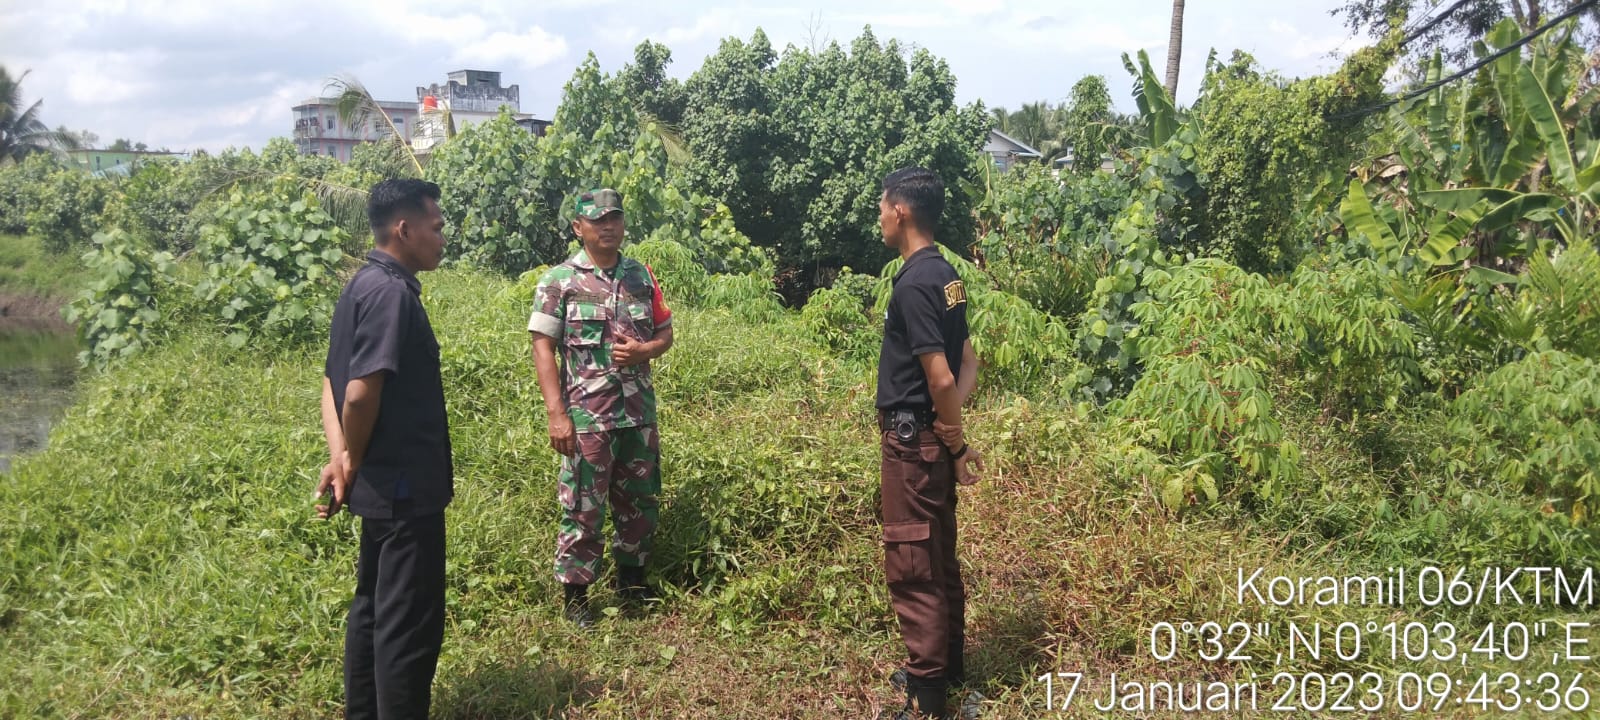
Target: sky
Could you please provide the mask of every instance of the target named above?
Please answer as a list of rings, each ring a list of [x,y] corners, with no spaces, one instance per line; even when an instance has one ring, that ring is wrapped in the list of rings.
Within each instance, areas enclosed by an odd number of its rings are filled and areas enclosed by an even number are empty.
[[[638,3],[604,0],[546,0],[541,3],[444,0],[283,0],[241,4],[222,0],[57,0],[51,3],[0,0],[0,63],[14,76],[29,69],[23,88],[25,102],[43,99],[42,119],[49,125],[96,132],[104,146],[117,137],[178,150],[254,147],[292,131],[292,106],[321,93],[330,76],[357,77],[378,99],[416,101],[416,87],[444,81],[447,72],[466,68],[501,71],[504,85],[520,85],[521,111],[551,119],[564,84],[588,52],[594,52],[606,73],[620,70],[641,40],[661,41],[674,53],[670,74],[686,79],[726,36],[748,37],[760,26],[777,49],[850,43],[869,24],[877,38],[926,49],[947,60],[958,81],[958,100],[1012,108],[1029,101],[1061,102],[1078,79],[1091,73],[1106,76],[1119,109],[1132,111],[1131,83],[1119,56],[1147,49],[1159,73],[1164,70],[1171,0],[1056,0],[780,1],[763,3],[711,1]],[[1341,0],[1187,0],[1179,104],[1193,102],[1209,50],[1225,58],[1236,48],[1249,52],[1265,67],[1291,78],[1331,71],[1341,55],[1361,45],[1330,12]]]

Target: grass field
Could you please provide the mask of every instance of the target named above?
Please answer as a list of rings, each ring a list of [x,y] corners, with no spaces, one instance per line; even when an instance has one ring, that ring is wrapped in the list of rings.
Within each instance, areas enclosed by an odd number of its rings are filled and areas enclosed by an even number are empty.
[[[423,276],[426,302],[441,342],[457,474],[457,497],[449,512],[449,615],[433,710],[443,718],[867,718],[900,702],[884,679],[904,658],[880,571],[872,368],[840,361],[808,337],[794,312],[680,307],[675,348],[657,364],[665,482],[654,572],[669,597],[647,613],[618,612],[608,590],[596,599],[608,611],[594,632],[580,635],[562,620],[550,563],[556,523],[555,456],[548,448],[524,327],[531,287],[475,272],[450,270]],[[0,717],[338,717],[343,614],[354,583],[356,519],[314,522],[310,492],[324,453],[317,414],[322,347],[227,347],[219,332],[192,326],[120,367],[88,377],[45,452],[20,461],[0,490]],[[1267,680],[1278,671],[1396,675],[1451,668],[1437,661],[1391,658],[1387,646],[1349,662],[1332,656],[1274,664],[1286,637],[1257,638],[1253,661],[1205,662],[1193,640],[1165,663],[1152,656],[1151,629],[1159,622],[1286,623],[1448,622],[1474,630],[1491,621],[1591,621],[1593,616],[1553,607],[1273,606],[1236,602],[1237,571],[1262,567],[1268,576],[1365,575],[1432,562],[1407,550],[1402,536],[1418,526],[1378,527],[1372,508],[1423,454],[1396,428],[1390,458],[1379,466],[1351,433],[1307,420],[1287,422],[1323,491],[1251,508],[1230,497],[1207,509],[1175,514],[1156,501],[1157,490],[1113,473],[1118,453],[1099,418],[1047,397],[1026,398],[993,390],[980,393],[970,426],[989,459],[986,480],[961,494],[961,554],[969,589],[969,669],[987,718],[1092,717],[1110,676],[1242,682],[1257,674],[1263,715],[1278,695]],[[1043,673],[1083,672],[1089,675],[1069,711],[1047,710]],[[1491,658],[1471,661],[1472,672],[1525,667]],[[1484,714],[1452,701],[1432,716]],[[1404,715],[1394,693],[1379,715]]]

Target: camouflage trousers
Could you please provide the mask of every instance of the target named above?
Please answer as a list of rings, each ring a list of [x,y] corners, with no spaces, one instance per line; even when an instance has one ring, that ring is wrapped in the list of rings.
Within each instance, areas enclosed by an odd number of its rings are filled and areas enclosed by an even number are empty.
[[[620,566],[642,567],[648,558],[652,537],[658,521],[660,483],[659,460],[659,437],[655,425],[576,434],[578,455],[563,458],[558,481],[558,495],[563,511],[556,542],[555,575],[564,584],[593,584],[602,554],[602,528],[609,501],[614,529],[612,548],[613,560]]]

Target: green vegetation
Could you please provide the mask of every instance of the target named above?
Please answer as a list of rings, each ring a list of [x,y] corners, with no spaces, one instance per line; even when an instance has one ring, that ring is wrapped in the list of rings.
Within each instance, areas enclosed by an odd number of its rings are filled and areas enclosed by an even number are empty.
[[[74,289],[83,285],[88,275],[78,258],[68,255],[48,253],[38,239],[31,236],[0,233],[0,293],[41,297],[53,297],[59,300],[68,300]]]
[[[1595,250],[1600,134],[1585,57],[1570,41],[1543,37],[1456,85],[1362,116],[1397,49],[1392,34],[1329,76],[1286,82],[1242,56],[1211,65],[1196,107],[1177,108],[1145,58],[1128,59],[1141,115],[1114,135],[1088,133],[1100,92],[1081,84],[1078,143],[1108,142],[1113,168],[991,173],[978,156],[981,108],[956,108],[943,61],[864,34],[850,46],[774,53],[761,34],[729,41],[683,84],[665,77],[668,49],[646,42],[623,71],[606,76],[592,58],[577,69],[549,137],[522,136],[504,117],[453,137],[422,172],[445,186],[452,267],[424,277],[424,299],[440,339],[458,473],[450,546],[449,627],[436,698],[440,717],[857,717],[897,702],[884,679],[902,658],[879,570],[873,368],[890,279],[898,266],[872,232],[878,177],[900,163],[933,163],[950,181],[946,253],[967,285],[974,344],[985,367],[969,430],[988,461],[985,483],[962,493],[963,559],[969,572],[970,670],[993,718],[1039,717],[1045,672],[1093,670],[1093,694],[1111,673],[1231,681],[1283,671],[1479,674],[1528,668],[1500,656],[1411,660],[1392,654],[1208,663],[1190,653],[1159,663],[1148,646],[1157,622],[1323,623],[1454,623],[1469,646],[1487,622],[1593,621],[1592,605],[1274,605],[1236,601],[1237,571],[1325,578],[1437,566],[1446,574],[1528,566],[1592,569],[1600,552],[1594,505],[1600,488],[1600,255]],[[19,232],[53,232],[88,264],[74,312],[94,366],[46,451],[21,460],[0,488],[0,716],[322,716],[337,713],[340,623],[350,591],[355,521],[313,522],[309,493],[323,451],[317,417],[321,338],[331,300],[366,238],[351,210],[360,186],[411,161],[373,151],[347,167],[302,157],[279,140],[257,153],[231,151],[113,181],[74,177],[40,157],[0,169],[0,224]],[[634,255],[652,265],[676,311],[677,347],[658,362],[665,489],[656,563],[670,600],[649,613],[610,613],[592,635],[564,625],[548,566],[554,527],[553,471],[523,327],[539,269],[569,252],[570,193],[602,183],[625,192]],[[21,282],[42,284],[62,260],[15,234],[0,244]],[[70,186],[105,197],[105,212],[72,220],[40,203],[40,189]],[[1479,49],[1486,54],[1518,37],[1504,24]],[[1532,640],[1536,658],[1553,653],[1558,631]]]

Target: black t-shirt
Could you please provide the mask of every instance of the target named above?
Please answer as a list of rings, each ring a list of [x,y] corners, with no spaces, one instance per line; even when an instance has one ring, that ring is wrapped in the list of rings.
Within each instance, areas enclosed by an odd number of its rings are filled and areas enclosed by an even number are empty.
[[[878,369],[876,408],[883,409],[933,410],[933,404],[926,377],[918,356],[943,350],[953,376],[959,378],[964,345],[968,337],[966,292],[955,270],[934,245],[914,253],[895,276],[885,321],[884,336]]]
[[[351,511],[362,517],[380,519],[416,517],[442,511],[453,497],[453,468],[440,370],[439,348],[420,298],[421,284],[414,275],[388,254],[375,250],[368,254],[368,261],[345,286],[333,313],[325,374],[330,380],[337,410],[341,417],[348,381],[382,371],[386,373],[378,415],[365,457],[347,501]]]

